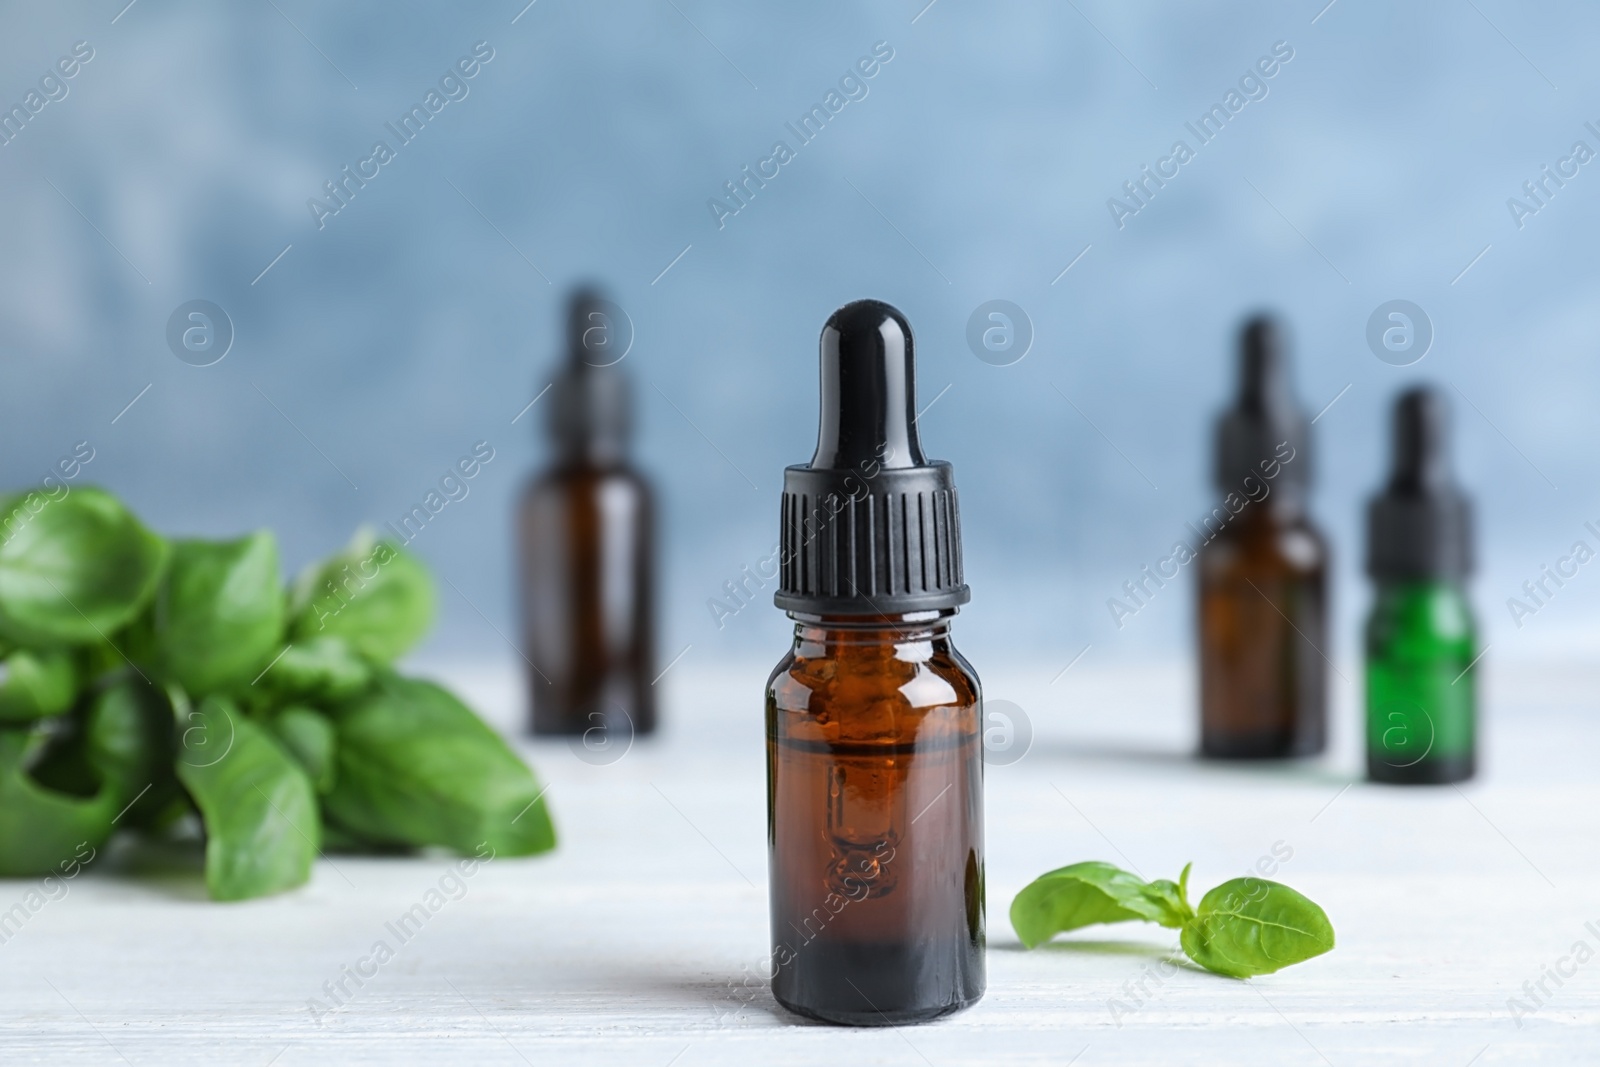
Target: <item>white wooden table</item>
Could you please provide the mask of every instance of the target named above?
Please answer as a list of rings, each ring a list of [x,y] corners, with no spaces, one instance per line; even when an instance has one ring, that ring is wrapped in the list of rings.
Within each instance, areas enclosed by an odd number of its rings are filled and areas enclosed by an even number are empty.
[[[989,993],[977,1008],[927,1027],[855,1031],[809,1024],[783,1014],[763,989],[740,995],[741,970],[758,966],[767,949],[760,693],[767,667],[699,672],[687,661],[667,677],[666,733],[608,766],[585,765],[559,743],[524,748],[546,781],[562,844],[548,857],[491,862],[456,884],[448,857],[320,861],[310,887],[272,900],[227,905],[205,902],[195,860],[181,852],[120,854],[73,881],[0,948],[0,1063],[263,1064],[471,1063],[476,1064],[1036,1064],[1503,1064],[1600,1062],[1600,957],[1577,968],[1519,1028],[1506,1004],[1582,941],[1600,952],[1600,831],[1600,674],[1569,667],[1498,667],[1487,676],[1486,774],[1470,787],[1402,790],[1360,784],[1351,692],[1342,688],[1335,752],[1319,765],[1217,768],[1187,759],[1193,731],[1190,679],[1178,669],[1077,669],[1049,687],[1059,664],[979,665],[990,697],[1015,701],[1030,713],[1037,736],[1026,758],[987,776]],[[1126,926],[1095,928],[1024,953],[1005,919],[1011,896],[1038,872],[1095,857],[1168,878],[1192,859],[1199,891],[1247,869],[1276,845],[1293,853],[1278,875],[1325,906],[1338,932],[1333,954],[1247,983],[1159,965],[1177,945],[1172,931]],[[438,671],[504,727],[516,720],[516,688],[509,666],[466,667]],[[319,1024],[308,1006],[383,939],[397,952]],[[441,886],[443,905],[402,945],[387,926]],[[2,881],[0,911],[36,885]]]

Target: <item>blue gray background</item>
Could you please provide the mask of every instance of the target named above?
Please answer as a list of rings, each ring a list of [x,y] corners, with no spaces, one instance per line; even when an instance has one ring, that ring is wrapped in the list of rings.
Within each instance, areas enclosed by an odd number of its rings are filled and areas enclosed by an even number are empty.
[[[787,625],[767,599],[716,627],[705,602],[774,543],[782,466],[808,458],[815,438],[816,334],[836,305],[869,294],[900,305],[917,328],[925,443],[958,469],[973,599],[960,628],[968,654],[1172,658],[1188,649],[1193,598],[1187,578],[1118,631],[1104,602],[1207,508],[1210,423],[1232,387],[1234,330],[1250,308],[1276,308],[1292,328],[1298,396],[1318,420],[1316,512],[1337,549],[1337,655],[1351,653],[1367,593],[1359,572],[1359,511],[1386,464],[1388,402],[1407,382],[1434,380],[1455,400],[1459,469],[1480,505],[1479,607],[1497,656],[1558,656],[1588,647],[1600,578],[1595,563],[1518,631],[1504,602],[1600,518],[1594,410],[1600,317],[1593,246],[1600,215],[1600,163],[1589,163],[1519,229],[1506,202],[1581,139],[1600,150],[1600,76],[1591,57],[1600,11],[1574,2],[1530,8],[1503,0],[1239,4],[881,0],[873,4],[721,5],[700,0],[522,1],[452,5],[77,1],[0,10],[0,104],[15,105],[78,40],[95,56],[0,154],[0,388],[5,396],[0,481],[28,485],[81,439],[97,450],[84,476],[122,493],[158,530],[214,536],[270,525],[293,569],[342,544],[358,524],[398,518],[478,439],[498,452],[465,500],[449,505],[413,546],[446,579],[433,653],[511,656],[511,503],[543,455],[541,406],[511,421],[550,379],[565,288],[598,278],[632,317],[637,339],[628,359],[641,409],[638,454],[665,502],[662,661],[690,643],[698,660],[777,658]],[[321,231],[306,205],[345,164],[353,164],[479,40],[495,59]],[[880,40],[895,58],[721,230],[706,201],[770,146]],[[1295,57],[1121,230],[1106,205],[1281,40]],[[237,331],[227,358],[203,369],[175,359],[163,336],[174,307],[198,297],[223,306]],[[1372,309],[1396,297],[1418,302],[1437,332],[1427,357],[1403,370],[1377,360],[1363,338]],[[1028,356],[1008,368],[981,363],[964,341],[972,309],[998,297],[1025,308],[1036,334]]]

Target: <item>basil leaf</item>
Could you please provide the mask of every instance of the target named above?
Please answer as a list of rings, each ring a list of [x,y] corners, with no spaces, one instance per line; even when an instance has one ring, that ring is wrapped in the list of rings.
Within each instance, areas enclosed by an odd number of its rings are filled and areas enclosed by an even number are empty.
[[[1334,931],[1323,909],[1298,892],[1279,883],[1251,877],[1233,879],[1212,889],[1200,901],[1196,916],[1181,929],[1181,944],[1185,953],[1198,964],[1217,973],[1240,978],[1270,973],[1329,951],[1334,947]]]
[[[305,771],[320,795],[331,791],[336,777],[336,738],[333,725],[327,717],[310,708],[302,706],[289,706],[278,713],[269,721],[274,734]]]
[[[1164,927],[1177,929],[1182,927],[1187,919],[1192,917],[1193,912],[1182,898],[1178,884],[1166,879],[1159,879],[1145,886],[1144,895],[1158,908],[1158,917],[1152,919]]]
[[[328,634],[346,639],[361,655],[376,663],[389,664],[416,644],[429,629],[435,610],[435,588],[422,563],[390,541],[375,541],[370,532],[362,530],[344,551],[302,574],[295,583],[291,605],[291,638],[297,642]]]
[[[391,842],[374,841],[345,828],[336,822],[325,819],[323,826],[323,848],[329,851],[366,855],[400,856],[411,852],[410,846],[398,845]]]
[[[1013,901],[1010,911],[1011,922],[1024,946],[1032,948],[1059,933],[1098,923],[1110,923],[1138,919],[1160,922],[1166,917],[1165,905],[1148,894],[1149,886],[1139,877],[1107,863],[1090,861],[1067,866],[1044,874],[1024,888]]]
[[[133,678],[113,684],[95,696],[88,710],[85,739],[87,760],[118,796],[119,806],[128,806],[117,822],[123,826],[145,826],[157,819],[181,790],[173,769],[176,743],[172,708],[164,694],[141,680]]]
[[[1187,899],[1187,885],[1193,863],[1184,866],[1177,883],[1164,879],[1158,879],[1148,884],[1144,889],[1144,895],[1158,907],[1161,916],[1153,920],[1165,927],[1179,929],[1195,915]]]
[[[166,542],[146,529],[117,499],[95,487],[81,487],[55,500],[36,492],[9,499],[0,508],[0,633],[17,644],[41,647],[80,644],[101,640],[133,619],[152,597],[169,552]]]
[[[282,648],[285,609],[276,543],[270,531],[261,531],[229,543],[192,540],[174,542],[169,566],[150,609],[130,636],[131,653],[162,680],[178,684],[195,697],[246,687]]]
[[[367,688],[372,678],[372,669],[346,638],[325,635],[291,643],[261,678],[260,685],[282,698],[336,702],[355,696]]]
[[[37,732],[23,761],[29,778],[47,790],[83,799],[91,798],[99,794],[106,784],[102,776],[88,760],[83,716],[74,715],[39,721],[34,725]]]
[[[0,664],[0,722],[22,722],[60,714],[71,707],[77,695],[79,677],[76,656],[66,650],[18,651],[8,654]]]
[[[325,800],[326,813],[347,829],[372,841],[415,846],[442,845],[470,854],[486,843],[499,854],[526,855],[553,849],[556,837],[534,775],[499,736],[451,694],[436,685],[385,674],[370,693],[332,712],[338,740],[337,781]]]
[[[302,770],[271,737],[268,731],[236,710],[231,702],[213,695],[179,722],[183,728],[176,773],[200,809],[206,832],[206,882],[213,900],[237,900],[262,896],[304,884],[318,849],[320,826],[313,787]]]
[[[30,775],[28,765],[48,741],[41,730],[0,729],[0,877],[42,876],[61,871],[74,862],[86,862],[111,835],[118,808],[115,791],[105,785],[87,797],[49,789]]]

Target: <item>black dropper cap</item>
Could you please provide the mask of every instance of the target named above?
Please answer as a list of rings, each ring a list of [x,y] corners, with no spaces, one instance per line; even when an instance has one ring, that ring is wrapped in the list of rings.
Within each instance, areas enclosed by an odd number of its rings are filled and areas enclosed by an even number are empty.
[[[1264,478],[1263,461],[1280,463],[1273,483],[1275,491],[1301,491],[1310,483],[1309,426],[1290,389],[1286,347],[1278,322],[1262,313],[1247,320],[1240,333],[1238,395],[1234,406],[1222,414],[1217,426],[1214,475],[1215,487],[1224,492],[1241,492],[1245,477]]]
[[[914,340],[907,320],[896,308],[877,300],[858,300],[839,309],[826,322],[820,341],[821,391],[818,447],[809,464],[786,467],[782,507],[780,587],[774,602],[785,611],[807,615],[885,616],[958,607],[971,597],[962,577],[958,503],[951,464],[924,458],[916,425]]]
[[[1367,573],[1377,580],[1463,579],[1472,569],[1473,559],[1470,503],[1454,479],[1449,466],[1447,433],[1448,409],[1444,397],[1431,387],[1416,387],[1401,395],[1395,404],[1393,427],[1393,465],[1386,488],[1369,503]]]
[[[566,457],[602,461],[621,459],[631,434],[631,406],[627,380],[619,369],[610,365],[617,357],[611,350],[615,342],[614,308],[592,287],[575,288],[568,301],[566,360],[553,382],[547,409],[547,429],[557,450]]]

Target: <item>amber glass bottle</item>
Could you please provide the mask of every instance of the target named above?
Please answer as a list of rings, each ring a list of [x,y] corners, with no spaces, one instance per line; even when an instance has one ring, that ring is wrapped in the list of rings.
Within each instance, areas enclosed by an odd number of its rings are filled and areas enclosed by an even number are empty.
[[[950,641],[950,620],[970,595],[962,579],[957,503],[951,465],[924,459],[915,425],[913,340],[906,319],[886,303],[860,300],[837,311],[822,332],[821,433],[812,463],[786,469],[778,605],[796,621],[794,646],[771,675],[766,695],[773,994],[780,1004],[802,1015],[840,1024],[888,1025],[932,1019],[975,1003],[985,988],[980,682]]]
[[[1241,338],[1240,387],[1236,405],[1222,416],[1218,428],[1215,480],[1223,501],[1203,523],[1206,540],[1199,553],[1199,621],[1202,755],[1221,758],[1300,757],[1322,752],[1326,742],[1327,658],[1327,548],[1305,510],[1310,479],[1309,426],[1290,393],[1280,335],[1273,321],[1259,316],[1247,323]]]
[[[532,732],[543,735],[577,735],[603,752],[654,729],[656,718],[653,685],[653,507],[650,487],[626,459],[631,427],[627,383],[618,366],[616,308],[583,289],[572,296],[569,310],[567,359],[543,403],[554,458],[549,468],[531,480],[522,498],[518,518],[522,616]]]

